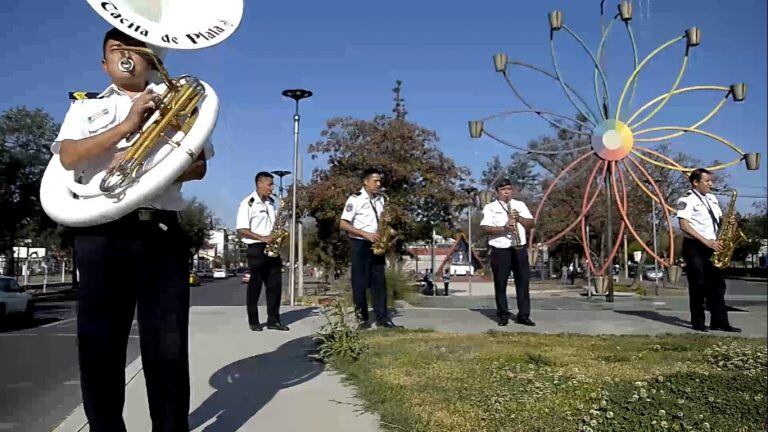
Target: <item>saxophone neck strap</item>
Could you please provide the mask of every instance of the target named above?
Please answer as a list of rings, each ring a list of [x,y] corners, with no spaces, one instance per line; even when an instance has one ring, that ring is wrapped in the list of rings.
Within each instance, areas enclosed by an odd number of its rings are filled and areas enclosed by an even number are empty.
[[[692,191],[697,197],[705,206],[709,214],[712,221],[715,234],[719,231],[720,224],[708,202],[696,191],[692,189]]]

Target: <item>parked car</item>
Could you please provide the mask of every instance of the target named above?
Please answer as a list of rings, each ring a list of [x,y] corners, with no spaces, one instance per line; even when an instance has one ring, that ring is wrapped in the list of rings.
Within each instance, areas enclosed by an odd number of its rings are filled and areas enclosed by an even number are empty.
[[[225,279],[228,277],[227,272],[224,268],[218,268],[213,270],[212,278],[217,279]]]
[[[653,265],[646,265],[643,272],[643,278],[646,280],[654,281],[658,279],[663,279],[666,275],[666,270],[661,267],[655,269]]]
[[[242,283],[248,283],[250,280],[250,270],[245,270],[241,279]]]
[[[195,272],[199,278],[211,278],[213,277],[213,273],[210,269],[207,269],[203,270],[199,270]]]
[[[190,271],[189,274],[189,285],[192,286],[199,286],[200,284],[200,280],[198,276],[195,272]]]
[[[236,276],[236,272],[234,268],[229,268],[227,272],[228,277],[232,277]]]
[[[14,278],[0,275],[0,320],[4,319],[6,315],[17,314],[21,314],[24,319],[31,320],[34,316],[34,303],[31,294],[27,293],[23,287],[19,286]]]

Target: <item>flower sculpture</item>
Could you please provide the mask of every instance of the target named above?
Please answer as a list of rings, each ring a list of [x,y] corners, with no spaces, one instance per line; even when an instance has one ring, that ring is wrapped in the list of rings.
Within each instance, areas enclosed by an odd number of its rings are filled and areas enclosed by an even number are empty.
[[[706,168],[710,170],[720,170],[734,165],[744,160],[749,170],[758,169],[760,154],[744,152],[724,138],[701,129],[702,125],[712,118],[729,99],[739,103],[745,99],[746,85],[740,82],[726,87],[706,85],[678,88],[686,69],[691,49],[700,44],[701,32],[695,27],[687,29],[683,34],[663,44],[639,61],[632,26],[632,3],[624,0],[618,6],[618,11],[602,32],[596,56],[577,34],[563,23],[563,12],[555,11],[549,13],[550,43],[553,72],[518,61],[509,60],[507,54],[496,54],[493,58],[495,70],[503,75],[511,90],[526,108],[504,112],[479,120],[469,122],[470,136],[475,139],[485,135],[509,147],[530,153],[548,154],[577,153],[574,160],[557,175],[545,191],[534,215],[536,222],[550,194],[565,175],[576,167],[592,167],[582,200],[581,210],[565,229],[542,243],[553,244],[580,224],[582,246],[587,257],[591,256],[586,229],[586,218],[602,190],[614,201],[621,218],[617,239],[621,238],[627,229],[644,250],[667,268],[674,262],[674,233],[669,229],[669,248],[666,259],[659,258],[638,234],[627,215],[627,183],[632,180],[646,194],[661,207],[666,224],[671,227],[671,216],[674,212],[646,168],[646,163],[681,172],[689,172],[697,167],[686,167],[642,144],[672,140],[685,134],[699,134],[724,145],[737,154],[732,161]],[[489,131],[485,125],[486,121],[515,114],[535,114],[559,129],[587,137],[591,143],[587,146],[557,150],[545,150],[522,148],[506,141]],[[686,43],[681,68],[670,90],[646,103],[630,115],[626,115],[626,106],[631,104],[640,72],[657,54],[680,42]],[[508,72],[509,67],[523,67],[540,73],[557,81],[566,97],[581,115],[582,121],[557,113],[535,108],[516,88]],[[594,83],[595,103],[592,107],[566,82],[558,66],[555,45],[555,35],[564,32],[572,36],[588,55],[594,68]],[[612,110],[609,88],[600,62],[604,54],[605,41],[613,26],[619,20],[624,23],[631,43],[635,68],[624,84],[616,105]],[[723,92],[723,97],[707,115],[687,127],[675,126],[641,127],[655,116],[675,95],[700,91]],[[618,250],[620,241],[611,241],[612,246],[604,262],[596,266],[592,259],[586,260],[594,275],[604,275]],[[531,233],[530,243],[534,244],[535,228]],[[572,123],[577,129],[566,127],[565,121]],[[607,187],[601,187],[597,181],[602,181]]]

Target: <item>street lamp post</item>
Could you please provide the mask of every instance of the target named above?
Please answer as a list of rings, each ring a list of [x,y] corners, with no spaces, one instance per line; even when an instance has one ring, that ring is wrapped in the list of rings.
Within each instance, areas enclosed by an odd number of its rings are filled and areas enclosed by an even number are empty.
[[[478,189],[474,187],[468,187],[464,189],[464,192],[468,194],[469,198],[468,215],[468,253],[469,267],[468,290],[468,294],[471,298],[472,294],[472,275],[473,271],[472,238],[472,214],[474,209],[475,201],[475,195]]]
[[[296,192],[299,179],[300,181],[299,165],[299,124],[300,120],[299,111],[299,100],[311,97],[314,94],[310,91],[302,89],[289,89],[283,91],[282,95],[295,100],[295,112],[293,117],[294,123],[294,153],[293,168],[295,173],[292,191],[292,205],[291,228],[289,262],[290,267],[289,276],[290,306],[295,305],[295,285],[296,231]],[[299,244],[300,249],[302,244]]]
[[[283,185],[283,177],[287,175],[290,175],[291,173],[290,171],[282,170],[276,170],[271,173],[279,177],[279,196],[281,200],[283,199],[284,195],[283,190],[284,192]]]

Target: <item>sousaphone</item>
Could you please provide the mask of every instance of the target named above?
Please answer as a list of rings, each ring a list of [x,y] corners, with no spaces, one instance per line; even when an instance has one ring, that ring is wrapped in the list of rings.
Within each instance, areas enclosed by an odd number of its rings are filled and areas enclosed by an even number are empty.
[[[103,18],[117,29],[147,44],[148,48],[134,47],[119,47],[120,51],[130,52],[153,59],[162,83],[154,88],[162,100],[137,133],[119,143],[118,147],[127,149],[118,163],[94,176],[87,184],[77,183],[74,172],[63,167],[58,154],[53,155],[43,176],[40,193],[42,207],[53,220],[63,225],[77,227],[97,225],[118,219],[144,204],[173,183],[198,156],[215,127],[219,108],[219,100],[214,90],[205,82],[189,75],[170,78],[160,56],[163,49],[177,49],[188,50],[204,48],[220,43],[233,34],[239,25],[243,11],[243,0],[87,0],[88,4]],[[134,67],[130,56],[125,56],[118,66],[126,72]]]

